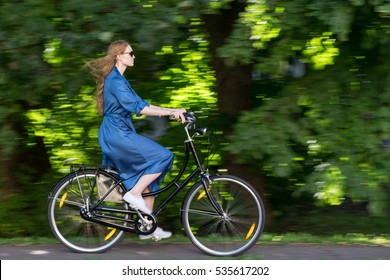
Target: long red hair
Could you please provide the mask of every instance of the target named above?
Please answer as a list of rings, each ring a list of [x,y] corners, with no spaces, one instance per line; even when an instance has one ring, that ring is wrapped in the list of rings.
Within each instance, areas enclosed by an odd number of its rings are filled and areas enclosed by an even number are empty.
[[[109,45],[108,50],[106,56],[99,58],[93,60],[86,63],[86,65],[90,70],[91,75],[96,78],[97,90],[97,107],[99,115],[104,115],[103,92],[105,79],[112,70],[115,65],[116,61],[116,56],[123,53],[125,51],[126,47],[130,45],[127,41],[123,40],[118,40],[113,42]]]

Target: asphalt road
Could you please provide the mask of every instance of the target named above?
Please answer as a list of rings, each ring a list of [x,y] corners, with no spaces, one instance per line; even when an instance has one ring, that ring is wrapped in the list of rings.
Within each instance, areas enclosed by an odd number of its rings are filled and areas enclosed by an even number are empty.
[[[152,241],[141,243],[134,243],[127,241],[123,241],[109,251],[104,253],[98,254],[74,253],[61,244],[48,244],[32,245],[28,244],[8,245],[0,245],[0,259],[3,260],[217,260],[221,258],[206,255],[190,243],[186,244],[182,243],[160,243]],[[300,244],[281,244],[279,245],[256,245],[247,252],[240,256],[233,258],[222,258],[226,259],[282,260],[390,260],[390,247],[375,246],[351,245],[346,246],[340,245]]]

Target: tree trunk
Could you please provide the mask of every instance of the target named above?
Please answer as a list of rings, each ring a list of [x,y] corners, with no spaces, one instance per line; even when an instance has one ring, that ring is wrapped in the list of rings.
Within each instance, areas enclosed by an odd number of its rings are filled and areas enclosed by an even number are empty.
[[[210,36],[210,51],[212,55],[212,61],[216,76],[216,90],[218,94],[218,106],[221,114],[231,117],[237,117],[242,110],[247,110],[252,108],[250,95],[252,65],[239,65],[229,68],[225,65],[224,61],[216,54],[218,48],[224,45],[226,39],[230,34],[233,29],[233,23],[237,20],[240,13],[244,11],[246,4],[236,1],[231,3],[231,9],[224,9],[218,14],[204,15],[204,19],[207,31]]]
[[[216,89],[218,96],[218,106],[221,119],[225,120],[222,128],[225,136],[228,135],[231,128],[231,124],[235,122],[240,113],[245,110],[249,110],[253,108],[251,89],[252,83],[252,65],[237,65],[233,67],[227,67],[222,59],[217,56],[217,49],[223,45],[233,29],[234,23],[238,18],[240,13],[244,11],[246,4],[238,1],[233,1],[230,6],[230,9],[222,9],[219,14],[204,15],[204,19],[207,32],[209,33],[210,51],[212,55],[212,62],[216,75]],[[271,213],[270,208],[264,196],[264,182],[262,175],[247,166],[237,164],[234,158],[230,153],[224,156],[224,165],[228,170],[229,174],[235,175],[241,177],[250,183],[258,190],[262,197],[266,208],[266,213]],[[267,216],[267,221],[271,218]]]

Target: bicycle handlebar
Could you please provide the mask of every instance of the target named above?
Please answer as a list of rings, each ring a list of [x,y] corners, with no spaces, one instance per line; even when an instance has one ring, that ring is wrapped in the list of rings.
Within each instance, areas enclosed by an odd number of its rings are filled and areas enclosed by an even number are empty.
[[[184,115],[186,119],[185,121],[189,123],[195,123],[196,119],[195,117],[195,113],[191,111],[189,112],[187,112],[182,115]]]
[[[191,141],[193,137],[198,136],[202,136],[206,134],[207,130],[207,128],[205,127],[196,127],[195,124],[196,121],[195,112],[191,111],[183,113],[183,114],[185,118],[185,123],[187,123],[184,128],[187,135],[187,140]],[[189,129],[195,129],[196,133],[196,134],[191,137],[189,133]],[[172,120],[174,119],[170,117],[169,119]]]

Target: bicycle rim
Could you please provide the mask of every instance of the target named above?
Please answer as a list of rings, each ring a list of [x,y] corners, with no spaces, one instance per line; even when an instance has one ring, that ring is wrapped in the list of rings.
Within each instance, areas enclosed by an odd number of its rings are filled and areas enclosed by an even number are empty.
[[[124,232],[120,230],[110,227],[85,220],[80,215],[80,209],[94,204],[98,199],[96,184],[96,175],[94,170],[84,170],[75,172],[69,175],[59,182],[52,193],[48,209],[49,223],[53,232],[57,239],[67,247],[76,252],[93,253],[100,253],[108,250],[117,244],[124,237]],[[128,205],[123,203],[105,202],[101,206],[113,207],[124,209]],[[110,175],[105,173],[112,180],[116,180]],[[124,219],[126,215],[121,214]]]
[[[183,205],[183,224],[186,233],[195,246],[208,254],[216,256],[235,256],[243,253],[252,247],[259,238],[262,232],[264,224],[265,216],[263,204],[260,197],[248,183],[234,176],[225,175],[211,178],[211,182],[208,188],[212,197],[222,210],[224,214],[219,214],[211,204],[204,189],[203,184],[199,184],[193,187],[189,192]]]

